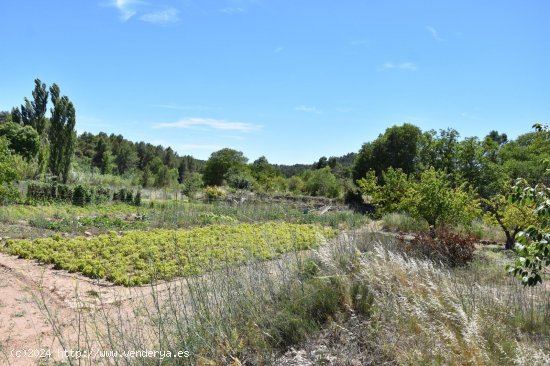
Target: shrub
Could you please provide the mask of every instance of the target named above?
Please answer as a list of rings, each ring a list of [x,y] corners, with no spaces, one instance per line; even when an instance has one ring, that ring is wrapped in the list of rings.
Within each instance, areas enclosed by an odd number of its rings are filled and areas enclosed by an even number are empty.
[[[202,177],[202,175],[198,173],[193,173],[187,177],[183,182],[183,184],[182,193],[191,199],[194,199],[196,194],[199,192],[203,184]]]
[[[451,266],[459,266],[464,265],[473,260],[475,248],[475,239],[471,237],[461,235],[450,231],[446,229],[442,229],[437,231],[437,237],[435,238],[428,234],[424,233],[420,233],[414,236],[413,240],[406,240],[401,236],[400,243],[406,252],[410,254],[414,254],[426,257],[433,260],[442,262]]]
[[[136,206],[141,206],[141,191],[137,191],[136,195],[135,193],[133,204]]]
[[[382,219],[384,229],[387,229],[393,231],[407,232],[411,233],[412,232],[416,233],[421,232],[428,232],[428,226],[427,222],[421,219],[417,219],[413,218],[407,214],[403,213],[390,213],[383,216]]]
[[[204,195],[205,199],[207,202],[211,202],[219,200],[225,197],[225,193],[221,188],[214,186],[209,186],[204,189]]]

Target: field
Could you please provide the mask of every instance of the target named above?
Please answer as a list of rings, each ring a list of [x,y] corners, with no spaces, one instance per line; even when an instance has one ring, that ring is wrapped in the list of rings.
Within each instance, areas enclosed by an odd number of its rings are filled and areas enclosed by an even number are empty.
[[[251,259],[268,260],[286,252],[317,248],[322,241],[334,237],[335,230],[308,225],[280,223],[265,224],[214,225],[186,230],[171,230],[131,231],[119,236],[115,233],[101,235],[91,238],[82,237],[68,238],[59,237],[31,240],[8,240],[3,251],[27,259],[35,259],[42,263],[53,264],[55,269],[64,269],[70,272],[79,272],[91,278],[104,279],[119,285],[140,285],[149,283],[153,280],[169,280],[179,276],[199,275],[207,268],[215,270],[222,265],[237,264]]]
[[[184,349],[191,354],[187,359],[164,361],[168,365],[262,365],[351,364],[374,365],[386,363],[404,365],[440,364],[459,365],[546,365],[550,360],[550,288],[546,284],[530,290],[506,273],[504,267],[514,259],[498,245],[476,245],[473,262],[452,268],[405,250],[399,238],[406,232],[425,231],[424,225],[401,214],[390,215],[377,222],[346,209],[260,203],[239,204],[160,201],[138,207],[122,204],[80,207],[60,205],[41,206],[7,205],[0,215],[1,235],[0,263],[4,298],[0,302],[3,311],[0,320],[0,358],[13,365],[50,364],[60,361],[81,365],[114,364],[112,359],[104,357],[85,359],[76,357],[14,358],[8,350],[25,346],[55,350],[100,348],[112,352],[146,348],[175,352]],[[470,233],[484,240],[502,240],[495,228],[477,222]],[[132,357],[128,364],[149,365],[152,360]]]

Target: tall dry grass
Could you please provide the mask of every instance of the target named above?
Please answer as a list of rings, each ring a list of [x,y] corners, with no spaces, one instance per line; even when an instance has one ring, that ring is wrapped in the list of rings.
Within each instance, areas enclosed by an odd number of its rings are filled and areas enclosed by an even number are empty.
[[[526,288],[504,273],[503,265],[508,260],[497,251],[482,255],[467,267],[449,268],[429,260],[412,257],[400,252],[395,239],[379,234],[356,231],[341,236],[313,252],[294,253],[272,262],[250,262],[243,266],[226,268],[200,277],[188,278],[132,290],[132,300],[91,305],[80,302],[76,320],[67,325],[50,313],[50,318],[63,344],[70,348],[88,349],[94,347],[115,352],[144,348],[176,352],[184,349],[191,353],[189,358],[163,360],[142,358],[118,359],[111,358],[68,360],[71,365],[119,364],[124,365],[276,365],[295,364],[298,356],[302,365],[321,363],[337,365],[395,364],[402,365],[550,365],[550,291],[548,287]],[[290,346],[302,351],[286,353]]]

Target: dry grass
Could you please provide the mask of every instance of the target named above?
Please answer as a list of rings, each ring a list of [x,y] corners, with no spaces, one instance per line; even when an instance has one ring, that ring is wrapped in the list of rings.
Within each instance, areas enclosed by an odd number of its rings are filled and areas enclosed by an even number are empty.
[[[188,350],[191,358],[163,361],[169,365],[307,365],[320,364],[343,365],[377,365],[381,364],[414,365],[550,365],[550,291],[549,287],[525,288],[504,272],[503,265],[509,259],[492,248],[484,249],[468,267],[450,269],[427,260],[410,257],[400,251],[395,239],[383,235],[364,232],[354,232],[342,236],[315,252],[295,253],[273,262],[253,262],[237,267],[228,267],[201,277],[185,278],[166,284],[152,285],[151,291],[140,293],[138,288],[131,304],[107,305],[93,309],[81,304],[78,321],[65,328],[53,315],[52,324],[58,326],[60,339],[70,348],[88,348],[99,344],[102,348],[116,351],[144,348],[175,351]],[[70,360],[70,364],[114,364],[113,359]],[[158,360],[138,358],[121,362],[130,365],[158,365]],[[299,351],[286,351],[290,346],[298,347]]]

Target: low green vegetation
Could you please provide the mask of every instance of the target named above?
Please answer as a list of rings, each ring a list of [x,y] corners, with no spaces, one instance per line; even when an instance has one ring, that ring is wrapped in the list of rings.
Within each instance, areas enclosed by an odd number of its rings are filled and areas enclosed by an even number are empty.
[[[81,273],[92,278],[104,278],[116,284],[131,285],[138,285],[157,280],[167,280],[179,276],[196,275],[201,273],[207,268],[215,269],[222,264],[232,264],[241,263],[251,258],[266,260],[290,251],[309,249],[317,247],[324,238],[332,238],[335,234],[335,230],[309,225],[299,225],[282,223],[270,224],[242,224],[234,226],[215,225],[187,230],[166,230],[132,231],[120,236],[115,233],[97,236],[92,238],[79,237],[67,239],[56,236],[51,238],[31,240],[8,240],[3,250],[10,254],[29,259],[35,259],[43,263],[51,263],[57,268]]]

